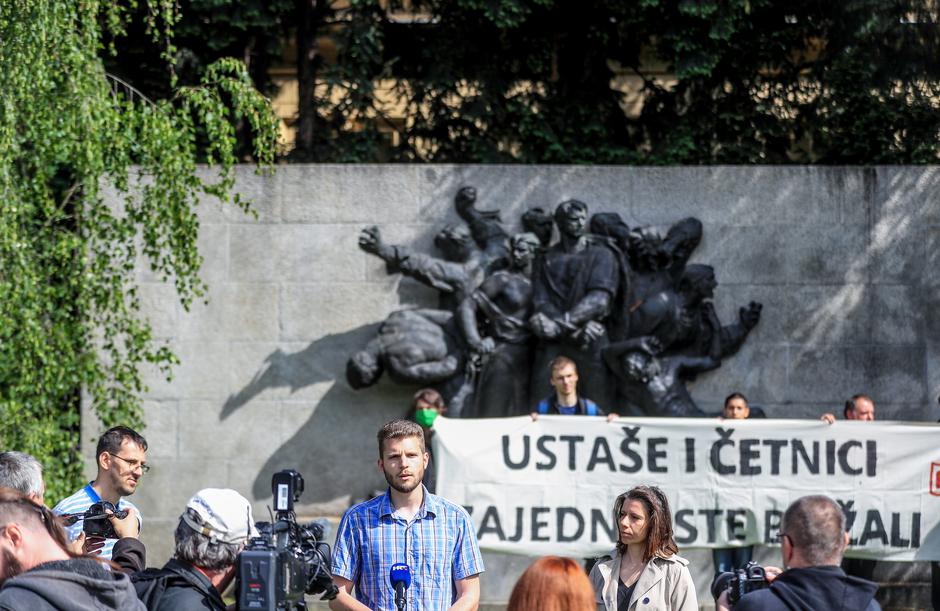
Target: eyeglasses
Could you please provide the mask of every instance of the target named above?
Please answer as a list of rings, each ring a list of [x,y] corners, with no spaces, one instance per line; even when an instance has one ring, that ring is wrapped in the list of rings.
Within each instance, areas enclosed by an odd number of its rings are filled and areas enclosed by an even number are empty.
[[[778,531],[774,537],[775,541],[776,540],[782,544],[784,538],[788,538],[790,536],[788,535],[782,531]]]
[[[129,465],[132,470],[134,470],[139,467],[144,474],[148,473],[151,469],[150,465],[141,462],[137,460],[133,460],[127,459],[111,452],[107,452],[108,454],[125,462]]]

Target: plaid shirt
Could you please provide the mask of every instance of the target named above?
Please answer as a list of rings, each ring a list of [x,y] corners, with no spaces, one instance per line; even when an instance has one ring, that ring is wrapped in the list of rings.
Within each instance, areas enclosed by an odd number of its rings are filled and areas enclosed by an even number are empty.
[[[418,611],[446,611],[456,598],[455,582],[482,573],[484,568],[474,529],[467,512],[461,507],[429,492],[424,488],[424,500],[414,520],[409,523],[396,515],[388,492],[348,509],[340,522],[333,553],[333,574],[354,582],[356,598],[372,610],[395,611],[394,593],[389,578],[391,566],[396,563],[406,563],[411,571],[411,584],[407,591],[407,609]]]

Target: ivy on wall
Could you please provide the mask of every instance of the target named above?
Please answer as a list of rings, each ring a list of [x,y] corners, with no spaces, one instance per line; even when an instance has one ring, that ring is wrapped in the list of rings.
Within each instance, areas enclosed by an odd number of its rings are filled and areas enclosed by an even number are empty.
[[[173,283],[184,307],[203,297],[205,288],[198,275],[202,260],[195,245],[199,228],[196,207],[200,197],[211,195],[247,208],[233,193],[237,124],[248,126],[255,157],[263,164],[271,162],[278,128],[268,101],[256,91],[242,62],[228,59],[211,64],[193,86],[173,87],[172,94],[154,102],[106,74],[101,56],[109,54],[106,37],[122,34],[128,13],[136,4],[79,0],[22,0],[0,3],[0,74],[5,75],[0,107],[0,447],[33,453],[45,466],[49,499],[56,500],[77,487],[82,469],[79,453],[80,397],[84,393],[105,426],[121,423],[141,427],[142,366],[149,364],[168,374],[176,358],[166,346],[154,341],[149,323],[140,316],[141,297],[136,282],[139,262],[166,281]],[[155,1],[146,6],[148,30],[168,58],[176,53],[171,41],[178,15],[172,2]],[[213,164],[219,171],[215,177],[196,172],[198,162]],[[104,192],[118,191],[120,206],[105,204]]]

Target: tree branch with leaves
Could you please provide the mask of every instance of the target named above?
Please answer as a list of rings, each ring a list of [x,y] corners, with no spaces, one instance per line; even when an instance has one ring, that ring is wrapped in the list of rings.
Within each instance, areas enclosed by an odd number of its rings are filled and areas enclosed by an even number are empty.
[[[0,444],[36,455],[44,465],[52,500],[78,485],[82,469],[79,453],[80,400],[83,395],[104,425],[142,426],[143,365],[154,365],[167,375],[177,359],[170,349],[155,340],[150,326],[141,314],[141,299],[136,279],[141,264],[175,286],[184,308],[205,296],[205,285],[198,275],[202,260],[197,248],[199,199],[207,195],[248,209],[233,191],[237,124],[250,125],[254,157],[262,167],[273,162],[278,124],[268,101],[255,89],[242,62],[226,58],[209,66],[198,85],[176,88],[173,96],[155,102],[116,85],[106,74],[102,57],[122,33],[137,4],[80,0],[24,0],[0,4],[0,72],[6,77],[0,108],[0,333]],[[155,0],[147,5],[148,29],[172,59],[173,26],[179,19],[175,3]],[[216,170],[214,175],[200,169],[203,162]]]

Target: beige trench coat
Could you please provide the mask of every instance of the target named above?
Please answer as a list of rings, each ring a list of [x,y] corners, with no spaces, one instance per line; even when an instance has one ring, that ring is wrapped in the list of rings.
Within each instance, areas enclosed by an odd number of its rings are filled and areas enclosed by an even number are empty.
[[[655,557],[648,562],[638,579],[629,606],[629,611],[698,611],[696,591],[688,566],[688,561],[676,554],[667,559]],[[614,550],[608,555],[600,558],[591,571],[590,580],[594,589],[598,611],[617,611],[617,598],[618,580],[621,564],[621,555]]]

